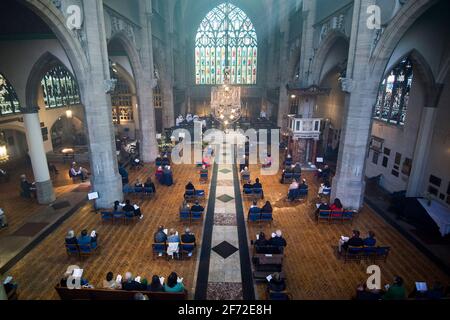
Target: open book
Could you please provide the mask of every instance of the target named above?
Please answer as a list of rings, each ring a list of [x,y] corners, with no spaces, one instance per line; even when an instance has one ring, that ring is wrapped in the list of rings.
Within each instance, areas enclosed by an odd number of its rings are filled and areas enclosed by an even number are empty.
[[[135,210],[138,210],[140,207],[139,206],[135,204],[134,207]]]
[[[164,277],[161,277],[159,278],[161,285],[164,285],[165,278]]]
[[[266,278],[269,283],[272,279],[273,278],[272,275],[268,275]]]

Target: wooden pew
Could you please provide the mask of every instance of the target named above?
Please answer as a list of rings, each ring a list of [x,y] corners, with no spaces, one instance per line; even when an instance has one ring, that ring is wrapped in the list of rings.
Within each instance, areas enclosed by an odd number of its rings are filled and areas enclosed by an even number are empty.
[[[148,296],[150,300],[156,300],[160,301],[165,300],[187,300],[188,296],[187,289],[183,292],[179,293],[156,292],[144,291],[127,291],[123,290],[101,289],[81,288],[83,289],[70,289],[62,287],[58,284],[55,288],[61,300],[134,300],[135,293],[141,293]]]

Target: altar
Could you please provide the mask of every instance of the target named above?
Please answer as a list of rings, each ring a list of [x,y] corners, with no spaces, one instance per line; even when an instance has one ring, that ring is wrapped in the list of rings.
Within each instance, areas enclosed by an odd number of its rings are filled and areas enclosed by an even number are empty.
[[[427,199],[421,198],[417,200],[437,225],[441,234],[443,237],[450,233],[450,209],[442,204],[435,200],[431,200],[431,202],[429,205]]]

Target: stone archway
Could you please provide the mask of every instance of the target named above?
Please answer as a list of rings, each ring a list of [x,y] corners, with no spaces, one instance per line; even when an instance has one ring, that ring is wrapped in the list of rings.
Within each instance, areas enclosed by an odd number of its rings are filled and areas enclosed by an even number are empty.
[[[153,98],[152,89],[154,85],[151,81],[152,76],[144,71],[139,55],[134,43],[129,38],[124,31],[116,32],[109,40],[109,44],[113,41],[118,41],[123,47],[129,58],[135,81],[139,111],[139,123],[140,152],[141,156],[144,162],[151,162],[156,158],[157,150],[156,134],[155,127],[155,112],[153,104]]]

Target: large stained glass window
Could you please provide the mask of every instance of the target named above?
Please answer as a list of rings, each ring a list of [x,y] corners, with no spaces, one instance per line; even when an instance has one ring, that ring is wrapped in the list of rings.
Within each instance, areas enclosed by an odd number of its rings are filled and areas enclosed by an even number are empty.
[[[58,64],[51,69],[46,73],[41,81],[46,108],[55,108],[81,104],[78,85],[72,74],[62,65]]]
[[[374,118],[393,124],[404,125],[405,123],[410,93],[413,77],[413,65],[408,57],[400,61],[383,80],[380,87],[374,113]]]
[[[0,116],[5,116],[21,112],[20,111],[20,104],[16,93],[14,89],[7,79],[0,73]]]
[[[227,65],[230,69],[230,80],[231,84],[256,84],[257,68],[257,34],[251,21],[243,11],[237,7],[229,3],[223,3],[210,11],[200,25],[197,32],[195,46],[195,62],[196,84],[223,84],[224,80],[224,71]]]

